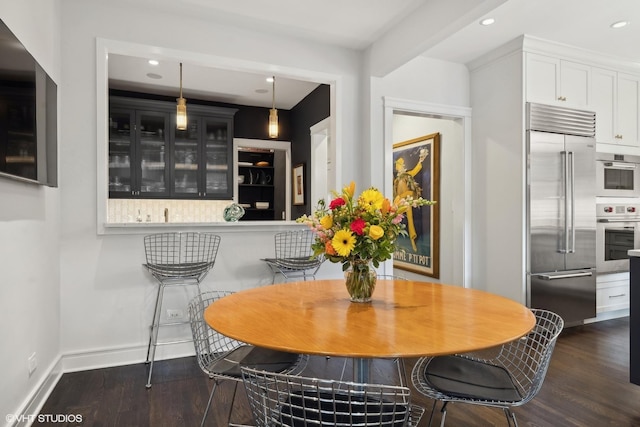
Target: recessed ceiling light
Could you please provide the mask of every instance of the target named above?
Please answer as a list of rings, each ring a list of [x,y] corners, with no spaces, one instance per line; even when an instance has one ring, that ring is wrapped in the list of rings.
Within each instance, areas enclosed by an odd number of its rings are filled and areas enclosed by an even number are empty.
[[[161,75],[154,73],[147,73],[146,76],[152,79],[161,79],[162,77]]]
[[[481,24],[479,25],[487,26],[492,24],[495,23],[495,19],[493,18],[484,18],[486,19],[482,19],[479,23]]]
[[[151,65],[155,66],[159,65],[159,61],[152,59],[151,59],[147,62]]]
[[[619,22],[612,23],[610,26],[611,28],[616,29],[622,28],[628,25],[629,23],[629,21],[617,21]]]
[[[267,77],[266,80],[266,82],[271,83],[273,83],[273,77]]]

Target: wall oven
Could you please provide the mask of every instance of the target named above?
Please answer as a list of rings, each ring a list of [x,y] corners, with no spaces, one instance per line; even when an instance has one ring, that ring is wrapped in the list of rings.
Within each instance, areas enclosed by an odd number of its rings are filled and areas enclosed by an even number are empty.
[[[631,156],[615,154],[601,153],[597,153],[596,162],[596,196],[611,197],[640,197],[640,156]]]
[[[596,265],[597,273],[629,272],[629,262],[628,249],[640,249],[640,201],[636,204],[597,203],[596,244]]]

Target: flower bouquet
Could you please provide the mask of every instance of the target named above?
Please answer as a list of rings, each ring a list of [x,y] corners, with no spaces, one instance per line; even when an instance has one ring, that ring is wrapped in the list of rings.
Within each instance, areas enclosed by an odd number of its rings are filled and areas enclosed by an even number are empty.
[[[354,197],[356,183],[352,182],[349,186],[345,186],[340,193],[332,192],[334,197],[327,208],[324,200],[319,200],[317,210],[309,216],[305,215],[297,219],[298,222],[307,224],[317,235],[312,247],[315,256],[322,255],[331,262],[341,263],[346,276],[346,284],[352,301],[365,302],[370,300],[375,284],[376,275],[371,266],[378,267],[381,262],[392,258],[396,247],[396,240],[399,235],[407,235],[405,225],[402,221],[406,212],[411,209],[436,203],[425,199],[411,197],[397,198],[392,202],[378,190],[372,187],[362,192],[358,198]]]

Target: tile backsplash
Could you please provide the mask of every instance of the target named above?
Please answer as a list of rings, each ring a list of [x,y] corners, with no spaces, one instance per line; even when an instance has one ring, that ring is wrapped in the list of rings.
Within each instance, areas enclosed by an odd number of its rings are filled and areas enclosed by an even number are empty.
[[[223,209],[234,202],[230,200],[174,200],[128,199],[108,199],[108,223],[123,223],[142,222],[165,223],[164,209],[168,209],[168,223],[196,223],[223,222]]]

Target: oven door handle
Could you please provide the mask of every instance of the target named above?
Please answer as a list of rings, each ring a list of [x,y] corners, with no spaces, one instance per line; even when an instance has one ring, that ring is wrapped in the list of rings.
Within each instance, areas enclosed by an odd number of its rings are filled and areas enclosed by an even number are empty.
[[[563,274],[535,274],[534,276],[538,277],[543,280],[551,280],[582,277],[592,276],[594,272],[588,271],[580,271],[582,272]]]
[[[604,162],[604,166],[609,167],[611,167],[621,169],[634,169],[636,168],[636,164],[632,163],[610,162]]]
[[[633,222],[640,222],[640,218],[626,218],[628,219],[616,218],[612,219],[608,218],[601,218],[596,220],[598,221],[596,222],[603,223],[612,223]]]

